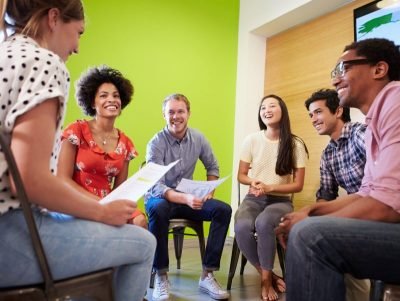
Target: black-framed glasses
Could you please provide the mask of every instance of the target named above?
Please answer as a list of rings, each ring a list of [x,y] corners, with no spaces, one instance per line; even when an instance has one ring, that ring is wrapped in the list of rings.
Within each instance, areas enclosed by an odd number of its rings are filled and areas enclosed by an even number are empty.
[[[347,60],[339,62],[331,72],[331,78],[332,80],[337,78],[339,77],[343,77],[345,74],[347,70],[347,67],[353,65],[357,65],[370,64],[371,62],[371,60],[364,58],[362,59]]]

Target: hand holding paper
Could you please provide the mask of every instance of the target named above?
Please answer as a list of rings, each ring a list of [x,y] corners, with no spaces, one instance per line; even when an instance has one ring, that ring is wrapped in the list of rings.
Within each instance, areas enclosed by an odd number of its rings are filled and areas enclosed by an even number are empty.
[[[115,200],[119,200],[123,199],[128,200],[135,202],[144,194],[169,170],[176,164],[179,160],[173,162],[166,166],[161,165],[151,162],[147,164],[141,169],[115,189],[99,202],[102,204],[106,204]]]
[[[229,176],[220,179],[212,181],[197,181],[185,179],[182,179],[181,181],[176,188],[177,192],[178,191],[195,195],[196,197],[203,198],[206,196],[226,180]]]

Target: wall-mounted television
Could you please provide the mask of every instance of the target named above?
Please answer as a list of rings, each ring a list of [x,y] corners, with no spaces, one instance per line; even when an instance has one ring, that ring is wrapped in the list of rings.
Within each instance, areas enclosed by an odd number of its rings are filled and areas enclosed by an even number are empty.
[[[400,45],[400,0],[377,0],[355,9],[353,13],[354,19],[354,40],[357,41],[368,38],[386,38],[394,41],[396,45]]]

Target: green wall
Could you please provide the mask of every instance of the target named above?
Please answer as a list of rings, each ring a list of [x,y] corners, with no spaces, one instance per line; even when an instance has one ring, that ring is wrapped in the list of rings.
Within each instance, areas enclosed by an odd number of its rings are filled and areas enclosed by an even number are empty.
[[[117,122],[117,127],[131,137],[139,152],[139,157],[132,161],[130,168],[130,175],[138,170],[139,165],[145,158],[146,145],[150,138],[165,125],[161,110],[161,103],[166,95],[177,92],[184,94],[191,100],[192,112],[188,125],[202,131],[209,140],[219,161],[221,176],[230,175],[233,153],[233,137],[238,26],[239,0],[118,0],[114,1],[98,0],[84,0],[86,15],[86,29],[80,43],[79,55],[72,56],[67,63],[73,83],[85,69],[91,66],[106,64],[119,70],[132,81],[135,91],[131,104],[123,111]],[[75,88],[72,84],[66,124],[80,118],[85,118],[74,100]],[[226,181],[217,191],[216,196],[230,204],[230,181]],[[196,168],[195,178],[199,180],[205,179],[204,168]]]

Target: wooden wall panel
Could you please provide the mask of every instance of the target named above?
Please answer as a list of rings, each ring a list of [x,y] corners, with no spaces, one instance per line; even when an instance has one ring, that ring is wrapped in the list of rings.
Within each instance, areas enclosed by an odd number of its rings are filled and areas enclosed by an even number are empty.
[[[295,195],[295,205],[296,209],[315,201],[315,193],[319,185],[319,163],[321,153],[330,138],[326,136],[319,136],[311,124],[304,102],[313,92],[321,88],[331,88],[330,73],[345,46],[353,41],[353,10],[371,1],[369,0],[358,0],[331,13],[291,29],[267,39],[265,75],[265,95],[273,93],[282,97],[288,106],[293,132],[305,140],[310,153],[310,158],[306,170],[305,185],[303,191]]]

